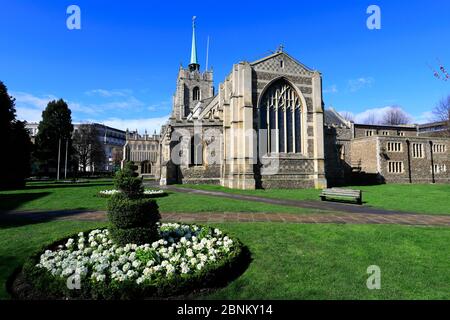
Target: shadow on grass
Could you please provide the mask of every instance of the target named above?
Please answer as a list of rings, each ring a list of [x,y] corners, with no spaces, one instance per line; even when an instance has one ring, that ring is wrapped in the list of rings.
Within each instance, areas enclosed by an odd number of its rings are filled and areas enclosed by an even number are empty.
[[[18,227],[48,222],[56,220],[62,220],[68,218],[74,217],[82,213],[84,213],[89,210],[86,208],[77,208],[72,210],[60,210],[32,212],[16,213],[9,213],[5,211],[0,211],[0,230],[3,229]],[[98,218],[93,220],[94,221],[98,221]],[[90,221],[90,219],[86,219],[86,221]]]
[[[42,198],[51,194],[50,192],[41,192],[37,193],[26,193],[4,194],[0,194],[0,210],[4,210],[4,211],[17,209],[25,203],[36,200],[37,199]]]
[[[46,189],[67,188],[91,187],[108,186],[112,186],[112,183],[109,183],[105,182],[103,183],[86,183],[62,184],[54,183],[56,184],[36,185],[30,185],[26,186],[23,190],[35,190]]]

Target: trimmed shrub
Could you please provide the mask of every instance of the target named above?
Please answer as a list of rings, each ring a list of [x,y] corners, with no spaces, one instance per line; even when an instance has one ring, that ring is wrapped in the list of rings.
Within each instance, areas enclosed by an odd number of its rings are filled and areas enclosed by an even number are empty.
[[[126,194],[129,198],[138,198],[142,196],[144,191],[144,188],[142,184],[142,178],[138,178],[138,173],[136,172],[137,168],[133,162],[127,162],[122,170],[120,170],[116,173],[114,183],[115,188]]]
[[[123,246],[130,243],[136,244],[137,243],[141,244],[150,243],[158,237],[158,232],[157,228],[145,227],[136,227],[124,229],[113,226],[109,228],[110,235],[116,243]]]
[[[158,238],[157,224],[161,218],[159,212],[157,204],[152,200],[148,199],[144,199],[144,188],[142,184],[142,179],[138,178],[138,174],[135,171],[137,167],[131,162],[127,162],[123,170],[118,171],[115,178],[115,187],[121,192],[112,196],[108,202],[108,217],[111,223],[110,231],[112,239],[118,244],[123,245],[130,243],[139,245],[152,242]]]
[[[111,223],[118,228],[129,229],[127,228],[144,227],[155,226],[157,222],[161,219],[158,209],[158,205],[154,200],[145,198],[137,199],[131,199],[122,194],[114,194],[108,202],[108,218]]]

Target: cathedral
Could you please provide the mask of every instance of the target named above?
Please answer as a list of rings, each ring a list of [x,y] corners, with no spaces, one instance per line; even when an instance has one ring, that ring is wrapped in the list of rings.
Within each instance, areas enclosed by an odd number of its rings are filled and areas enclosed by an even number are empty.
[[[124,161],[133,161],[138,165],[140,174],[144,177],[158,181],[161,185],[176,184],[215,184],[236,189],[279,188],[321,188],[358,181],[391,182],[450,182],[447,168],[450,164],[448,149],[449,139],[440,137],[421,137],[416,125],[395,127],[358,125],[344,119],[332,109],[325,111],[322,95],[322,74],[301,63],[280,48],[277,52],[253,62],[240,62],[232,66],[231,71],[215,92],[212,70],[201,70],[197,57],[194,19],[192,38],[191,60],[187,68],[179,67],[171,117],[158,134],[148,135],[127,132],[127,140],[124,150]],[[422,156],[410,158],[410,148],[414,148]]]

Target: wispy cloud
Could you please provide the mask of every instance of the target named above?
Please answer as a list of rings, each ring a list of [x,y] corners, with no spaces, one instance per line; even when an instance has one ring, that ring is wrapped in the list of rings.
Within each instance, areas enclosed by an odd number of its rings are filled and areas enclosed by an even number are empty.
[[[132,95],[133,91],[129,89],[112,90],[104,89],[94,89],[92,90],[86,91],[85,94],[89,96],[98,96],[106,98],[115,97],[124,97]]]
[[[17,118],[21,120],[25,120],[29,122],[37,122],[41,120],[42,111],[44,110],[47,105],[49,101],[58,99],[52,95],[45,95],[40,97],[24,92],[13,92],[13,91],[9,93],[16,99],[16,104]]]
[[[145,103],[133,96],[129,96],[131,97],[128,97],[124,100],[120,100],[103,103],[98,104],[95,106],[101,110],[125,109],[132,109],[136,110],[138,108],[144,107]]]
[[[170,104],[166,101],[146,107],[147,104],[132,95],[128,95],[132,91],[122,91],[121,93],[117,92],[111,92],[107,94],[104,91],[102,98],[107,98],[107,100],[101,100],[95,103],[85,103],[81,101],[66,100],[67,103],[72,112],[77,113],[79,118],[84,118],[79,114],[92,117],[94,116],[98,117],[102,114],[109,113],[112,111],[127,110],[132,110],[136,112],[145,110],[154,111],[165,109]],[[41,119],[42,112],[50,101],[59,99],[53,94],[39,96],[24,92],[11,92],[10,94],[16,98],[16,107],[18,119],[25,120],[29,122],[39,122]]]
[[[364,88],[366,88],[371,87],[374,81],[375,80],[371,77],[359,77],[361,78],[349,80],[348,83],[348,87],[350,92],[356,92]]]
[[[373,108],[367,109],[361,112],[355,114],[355,113],[348,111],[343,110],[338,112],[342,115],[348,114],[351,115],[355,123],[364,123],[369,119],[373,120],[376,124],[382,121],[385,114],[392,109],[396,108],[400,108],[397,106],[384,106],[386,107]],[[411,120],[412,118],[412,122],[417,122],[416,117],[411,116],[411,115],[401,108],[400,109],[406,113]]]
[[[435,116],[432,111],[425,111],[418,115],[414,116],[413,115],[414,122],[420,124],[427,123],[431,122],[436,121]]]
[[[337,87],[337,85],[331,85],[331,86],[323,90],[324,93],[332,93],[330,94],[338,93],[339,91]]]
[[[152,118],[136,119],[121,119],[117,118],[97,119],[93,119],[88,122],[104,123],[105,125],[109,126],[123,130],[129,129],[130,131],[137,130],[142,133],[143,133],[146,129],[148,133],[153,133],[155,130],[159,133],[162,125],[166,123],[170,115],[165,116]]]
[[[171,100],[165,100],[158,103],[153,104],[148,106],[147,109],[148,111],[152,111],[165,110],[169,108],[170,108],[171,104]]]

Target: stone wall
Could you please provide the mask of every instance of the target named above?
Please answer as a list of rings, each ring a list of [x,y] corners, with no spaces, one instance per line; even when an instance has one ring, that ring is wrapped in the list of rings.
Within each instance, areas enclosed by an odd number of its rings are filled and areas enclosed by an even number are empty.
[[[262,162],[271,166],[268,174],[265,174],[263,169],[257,177],[261,187],[265,189],[274,188],[279,188],[283,189],[290,188],[307,188],[314,187],[314,159],[303,157],[302,155],[286,154],[270,157],[262,157]]]
[[[208,72],[191,71],[180,67],[177,80],[177,88],[174,96],[173,116],[175,119],[180,120],[186,117],[193,109],[198,101],[194,101],[193,92],[194,87],[198,87],[200,91],[200,101],[214,96],[213,73],[208,71]]]
[[[252,63],[252,103],[254,107],[253,120],[254,127],[258,130],[260,101],[262,96],[267,88],[278,79],[284,79],[297,90],[302,102],[301,107],[302,111],[301,136],[296,138],[301,139],[302,151],[296,154],[279,154],[280,158],[279,172],[274,175],[260,175],[255,172],[259,184],[264,188],[294,188],[315,187],[319,188],[328,186],[325,174],[325,164],[323,112],[321,74],[308,69],[284,53],[278,53],[269,58]]]
[[[371,137],[367,138],[359,138],[352,140],[351,145],[351,152],[350,165],[353,167],[359,167],[363,172],[371,174],[378,173],[377,137]]]
[[[401,136],[410,137],[417,136],[417,128],[413,126],[405,127],[407,126],[398,126],[392,127],[388,126],[368,125],[354,124],[354,138],[360,138],[367,137],[367,131],[371,131],[373,136]]]
[[[450,162],[450,156],[448,151],[449,145],[449,139],[441,138],[405,137],[394,136],[390,137],[384,136],[361,138],[352,140],[351,147],[351,161],[354,167],[358,162],[363,172],[371,174],[378,174],[380,182],[391,183],[450,183],[450,174],[449,170]],[[433,144],[439,146],[433,148]]]
[[[450,183],[450,176],[449,172],[450,160],[448,149],[449,145],[449,140],[444,138],[431,138],[413,137],[409,138],[393,137],[380,137],[380,172],[387,183]],[[402,162],[403,171],[399,173],[395,173],[389,172],[389,162]],[[402,147],[401,152],[396,152],[388,151],[388,143],[396,142],[400,143]],[[432,144],[444,145],[444,152],[432,152]],[[421,145],[421,155],[417,153],[417,148],[413,145]]]

